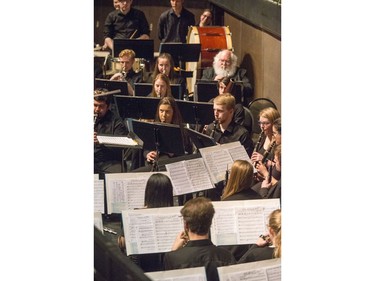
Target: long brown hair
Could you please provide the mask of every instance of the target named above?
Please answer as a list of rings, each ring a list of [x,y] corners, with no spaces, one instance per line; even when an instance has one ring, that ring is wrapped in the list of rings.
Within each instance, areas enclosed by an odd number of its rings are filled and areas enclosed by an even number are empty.
[[[232,165],[228,182],[225,187],[221,198],[222,200],[226,198],[247,188],[250,188],[252,184],[253,172],[253,167],[248,161],[242,160],[236,160]]]
[[[160,73],[159,72],[153,81],[151,96],[153,97],[157,97],[157,95],[155,91],[155,87],[154,87],[157,80],[159,80],[159,79],[165,82],[166,84],[167,89],[166,92],[166,96],[172,96],[171,88],[170,83],[169,77],[164,74]]]
[[[161,105],[169,105],[172,107],[173,113],[172,120],[172,124],[181,125],[183,122],[182,117],[177,104],[173,96],[168,96],[161,98],[161,99],[157,107],[156,113],[155,116],[155,121],[157,122],[161,122],[159,116],[159,109]]]

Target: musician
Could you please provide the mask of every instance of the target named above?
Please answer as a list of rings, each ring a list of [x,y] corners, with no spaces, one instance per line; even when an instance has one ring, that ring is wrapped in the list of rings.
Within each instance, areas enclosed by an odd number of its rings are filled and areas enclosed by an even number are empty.
[[[197,26],[201,27],[208,26],[212,25],[212,15],[213,15],[211,10],[209,9],[204,9],[204,10],[200,16],[200,20]]]
[[[158,36],[159,40],[163,43],[170,42],[177,42],[186,43],[186,40],[189,26],[195,26],[195,17],[193,13],[188,10],[183,6],[184,0],[170,0],[171,8],[161,14],[159,19],[158,26]]]
[[[130,38],[139,39],[150,39],[150,31],[148,22],[143,11],[136,9],[131,7],[133,0],[118,0],[118,4],[116,4],[117,9],[109,13],[106,18],[104,25],[104,43],[102,47],[103,51],[108,48],[113,50],[113,39],[126,39]]]
[[[217,143],[222,144],[231,142],[238,141],[243,145],[246,151],[250,156],[253,150],[253,143],[249,132],[246,128],[239,124],[235,123],[234,119],[235,101],[235,97],[228,93],[226,93],[217,96],[213,101],[214,105],[213,105],[215,121],[207,126],[207,128],[202,132],[213,137]]]
[[[243,85],[243,96],[246,102],[250,101],[250,99],[252,92],[252,87],[249,80],[247,76],[246,69],[237,67],[237,63],[238,59],[236,55],[232,51],[228,50],[222,50],[214,57],[213,66],[203,70],[202,80],[208,80],[213,81],[211,80],[219,81],[226,77],[227,77],[237,82],[241,81]]]
[[[278,110],[272,107],[268,107],[260,111],[259,115],[259,119],[258,123],[263,133],[263,137],[259,139],[259,142],[256,148],[256,151],[252,152],[251,159],[252,163],[259,162],[257,161],[262,161],[265,153],[270,147],[272,143],[273,139],[273,124],[276,119],[280,118],[280,114]],[[268,158],[272,160],[272,151],[269,151],[270,156],[269,154]]]
[[[170,83],[169,79],[165,74],[159,73],[156,77],[153,82],[153,86],[152,91],[148,96],[153,97],[160,97],[162,98],[167,96],[171,97],[172,95]]]
[[[178,234],[172,247],[172,251],[165,253],[164,260],[164,270],[188,268],[204,266],[206,271],[207,281],[213,281],[219,280],[217,271],[217,267],[231,265],[236,263],[234,256],[228,250],[215,246],[209,238],[209,231],[215,211],[212,202],[208,199],[204,197],[197,197],[186,202],[180,212],[183,218],[184,225],[184,229]]]
[[[122,165],[122,150],[119,148],[110,148],[99,144],[97,137],[97,135],[113,135],[124,136],[128,134],[128,130],[126,126],[120,118],[116,117],[114,113],[110,109],[111,95],[95,96],[109,91],[105,89],[98,89],[94,91],[94,116],[98,116],[94,120],[94,172],[103,175],[105,173],[120,173]]]
[[[117,73],[116,73],[109,79],[112,80],[117,80],[124,81],[128,82],[128,89],[129,95],[134,96],[134,83],[141,83],[143,80],[142,73],[140,72],[135,72],[133,68],[133,65],[135,61],[135,55],[136,55],[134,51],[130,49],[125,49],[120,52],[119,57],[119,63],[121,64],[122,68],[121,72]]]

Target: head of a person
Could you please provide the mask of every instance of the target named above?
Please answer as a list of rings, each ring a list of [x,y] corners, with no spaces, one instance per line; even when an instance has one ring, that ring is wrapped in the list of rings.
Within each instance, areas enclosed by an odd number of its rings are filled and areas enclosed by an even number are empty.
[[[153,208],[166,207],[173,206],[173,187],[170,179],[167,175],[160,173],[155,173],[150,176],[146,184],[145,193],[144,204],[146,208]]]
[[[281,144],[279,145],[277,145],[274,150],[274,156],[275,166],[277,171],[281,172]]]
[[[222,200],[229,196],[239,192],[252,186],[253,172],[253,167],[248,161],[242,160],[235,160],[230,170],[230,173],[228,181],[223,191]]]
[[[119,2],[119,9],[122,13],[126,14],[130,11],[133,0],[118,0]]]
[[[212,11],[209,9],[204,9],[203,13],[200,16],[200,23],[203,25],[201,26],[206,26],[211,25],[212,21]]]
[[[111,96],[109,95],[104,95],[109,91],[106,89],[100,88],[96,88],[98,89],[94,90],[94,114],[96,114],[99,119],[105,116],[109,110],[111,102]]]
[[[171,93],[170,79],[165,75],[161,73],[159,73],[155,78],[153,81],[153,85],[152,94],[153,97],[162,97],[169,96],[173,95]]]
[[[174,62],[172,56],[168,53],[161,53],[156,60],[154,71],[153,73],[153,77],[155,77],[157,74],[162,73],[166,75],[171,79],[175,77],[173,77],[174,71],[173,72],[174,66]]]
[[[211,200],[205,197],[196,197],[186,202],[180,212],[182,216],[184,221],[185,229],[189,229],[192,232],[199,235],[204,235],[208,234],[212,221],[215,211]]]
[[[258,123],[262,131],[267,135],[272,135],[273,131],[273,124],[276,119],[281,117],[279,111],[276,109],[272,107],[262,109],[259,113],[259,119]]]
[[[228,124],[232,121],[234,113],[235,104],[236,102],[234,96],[228,93],[223,93],[222,95],[218,95],[218,96],[214,98],[213,103],[214,103],[213,107],[215,120],[220,124],[228,123]]]
[[[119,54],[119,62],[121,65],[123,71],[128,72],[132,69],[135,59],[136,54],[135,53],[133,50],[129,49],[123,49]]]
[[[218,89],[219,95],[226,93],[231,93],[231,92],[233,88],[233,82],[230,78],[226,77],[224,77],[224,78],[218,81]]]
[[[120,1],[118,0],[113,0],[113,5],[116,10],[119,10],[120,8]]]
[[[175,10],[180,11],[178,10],[182,9],[184,1],[185,0],[170,0],[170,3],[173,10]]]
[[[272,211],[270,215],[269,214],[268,229],[270,237],[274,242],[275,249],[274,252],[274,257],[276,258],[280,258],[281,256],[281,210],[279,209],[275,209],[277,210]]]
[[[231,51],[226,49],[221,51],[214,57],[213,67],[216,75],[220,75],[224,77],[229,76],[233,76],[235,73],[237,65],[237,56]]]
[[[281,144],[281,118],[277,118],[273,123],[273,136],[277,146]]]
[[[175,100],[172,96],[162,97],[157,107],[157,113],[156,111],[155,121],[164,123],[180,125],[182,123],[182,119],[181,114],[178,108],[178,106]]]

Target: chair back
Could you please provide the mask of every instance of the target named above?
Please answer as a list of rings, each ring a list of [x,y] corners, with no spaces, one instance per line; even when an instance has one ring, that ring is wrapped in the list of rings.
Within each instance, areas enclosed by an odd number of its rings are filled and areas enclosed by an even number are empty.
[[[272,107],[276,109],[277,109],[277,107],[274,102],[267,98],[257,98],[250,102],[248,106],[252,119],[252,129],[253,135],[256,134],[260,134],[261,130],[261,129],[258,123],[258,118],[260,111],[264,109],[265,108]]]

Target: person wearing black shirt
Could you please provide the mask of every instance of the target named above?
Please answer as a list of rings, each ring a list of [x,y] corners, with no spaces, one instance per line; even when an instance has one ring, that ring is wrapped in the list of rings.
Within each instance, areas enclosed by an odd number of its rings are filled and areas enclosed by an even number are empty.
[[[122,152],[121,148],[107,147],[98,143],[97,135],[126,136],[129,132],[127,128],[120,118],[119,118],[109,109],[111,97],[110,95],[100,95],[108,91],[106,90],[94,90],[94,174],[115,173],[120,173],[122,170]]]
[[[195,25],[195,15],[183,7],[184,0],[171,0],[170,2],[172,8],[162,13],[160,16],[158,24],[158,37],[162,43],[169,42],[177,42],[186,43],[186,39],[188,32],[188,28]]]
[[[113,39],[126,39],[130,38],[139,39],[150,39],[150,31],[148,22],[145,16],[144,12],[137,9],[131,7],[133,0],[119,0],[119,3],[117,5],[119,8],[109,13],[106,18],[104,25],[104,44],[102,47],[103,50],[108,48],[113,50]]]

